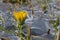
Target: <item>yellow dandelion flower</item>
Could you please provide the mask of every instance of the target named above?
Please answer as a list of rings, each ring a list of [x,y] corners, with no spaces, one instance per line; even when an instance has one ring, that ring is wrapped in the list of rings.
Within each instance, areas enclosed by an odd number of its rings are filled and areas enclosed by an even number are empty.
[[[21,21],[25,20],[25,19],[27,16],[28,12],[22,11],[15,12],[17,11],[14,12],[14,18],[15,16],[16,20],[20,20]]]
[[[19,17],[17,12],[15,10],[14,15],[15,19],[18,20],[19,20]]]

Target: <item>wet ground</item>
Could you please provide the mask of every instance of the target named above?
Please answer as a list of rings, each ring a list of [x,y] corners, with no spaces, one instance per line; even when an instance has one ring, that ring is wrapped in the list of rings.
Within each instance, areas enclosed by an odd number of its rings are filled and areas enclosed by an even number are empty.
[[[48,26],[48,23],[46,23],[47,22],[44,18],[43,16],[44,16],[43,13],[41,12],[41,10],[39,10],[38,6],[34,7],[35,8],[34,14],[36,16],[36,19],[35,20],[32,20],[33,23],[31,24],[31,33],[32,35],[39,36],[38,38],[35,38],[36,37],[32,38],[32,40],[44,40],[47,39],[47,40],[53,40],[53,38],[54,36],[52,34],[47,35],[47,31],[48,31],[48,29],[51,29],[51,31],[52,31],[51,27]],[[2,11],[2,14],[5,21],[5,26],[7,29],[12,29],[12,25],[14,25],[14,21],[13,21],[14,19],[13,19],[13,12],[11,12],[11,14],[9,14],[8,9],[11,6],[9,4],[5,4],[5,3],[0,3],[0,11]],[[9,36],[9,38],[11,38],[11,40],[17,40],[16,37],[13,34],[7,34],[5,33],[5,34],[3,34],[0,32],[2,35],[0,35],[0,36],[4,36],[5,35],[5,36]],[[22,9],[28,11],[30,16],[31,15],[31,10],[28,7],[22,7]],[[10,18],[8,19],[8,16],[10,16]],[[12,9],[12,11],[14,10]],[[41,15],[43,15],[42,17]],[[13,29],[15,29],[14,27]],[[13,7],[13,8],[15,8]],[[12,38],[12,37],[14,37]],[[15,38],[13,39],[13,38]],[[38,15],[37,15],[38,14]],[[27,24],[27,23],[26,23]],[[45,39],[44,38],[45,38]]]

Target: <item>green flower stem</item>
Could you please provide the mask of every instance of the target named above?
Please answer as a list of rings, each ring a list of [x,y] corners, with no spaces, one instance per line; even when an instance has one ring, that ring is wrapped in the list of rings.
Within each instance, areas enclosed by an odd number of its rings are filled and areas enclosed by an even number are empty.
[[[22,34],[21,36],[22,30],[22,24],[21,26],[19,21],[17,21],[17,27],[18,31],[18,35],[22,40]]]
[[[22,40],[22,25],[19,25],[18,30],[19,28],[19,33],[18,31],[19,35],[18,35],[21,39]]]
[[[23,28],[23,24],[22,26],[18,20],[18,25],[17,23],[18,26],[17,27],[19,31],[18,32],[18,36],[22,39],[20,40],[25,40],[25,37],[23,35],[23,30],[22,32]]]

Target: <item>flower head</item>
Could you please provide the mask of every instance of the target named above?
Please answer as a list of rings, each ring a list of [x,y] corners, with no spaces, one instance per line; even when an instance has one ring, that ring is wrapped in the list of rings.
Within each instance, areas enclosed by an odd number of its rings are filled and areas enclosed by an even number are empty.
[[[17,11],[19,12],[14,11],[14,16],[16,20],[21,22],[25,21],[25,20],[27,16],[28,12],[24,11]]]

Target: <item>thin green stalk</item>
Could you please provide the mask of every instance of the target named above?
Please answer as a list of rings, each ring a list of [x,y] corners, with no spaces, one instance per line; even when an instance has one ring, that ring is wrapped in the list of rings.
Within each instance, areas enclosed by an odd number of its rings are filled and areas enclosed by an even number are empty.
[[[22,36],[21,34],[22,32],[22,27],[19,22],[18,20],[17,23],[18,35],[21,39]]]
[[[18,30],[18,35],[21,39],[22,40],[22,25],[18,25],[18,28],[19,32]]]
[[[58,31],[57,40],[59,40],[59,29]]]
[[[21,33],[22,35],[22,28],[21,24],[19,29],[20,37],[22,37]]]
[[[57,40],[57,34],[56,36],[57,31],[55,31],[54,40]]]
[[[20,4],[20,0],[18,0],[18,5],[20,8],[19,2]]]
[[[59,28],[55,28],[56,30],[55,31],[54,40],[58,40],[57,39],[58,35],[57,37],[58,29]]]
[[[28,1],[30,4],[31,9],[32,7],[32,17],[34,13],[34,8],[32,2],[29,0]]]
[[[27,40],[30,40],[31,34],[31,30],[29,26],[28,31],[28,35]]]
[[[21,6],[23,2],[22,1],[22,0],[21,1]]]

